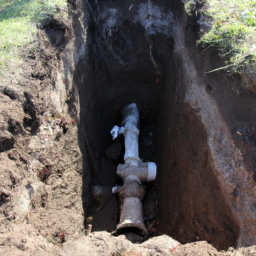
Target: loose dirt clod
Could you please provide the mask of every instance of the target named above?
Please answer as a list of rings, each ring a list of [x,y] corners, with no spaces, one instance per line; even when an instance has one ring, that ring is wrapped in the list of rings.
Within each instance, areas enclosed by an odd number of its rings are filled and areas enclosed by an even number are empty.
[[[20,100],[20,96],[17,90],[14,89],[10,87],[6,86],[3,91],[5,95],[9,96],[12,100],[16,100],[14,99]]]

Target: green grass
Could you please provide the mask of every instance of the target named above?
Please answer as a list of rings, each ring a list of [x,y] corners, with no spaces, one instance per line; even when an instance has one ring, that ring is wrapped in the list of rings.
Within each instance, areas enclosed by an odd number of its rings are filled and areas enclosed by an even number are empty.
[[[63,8],[67,7],[66,0],[43,0],[45,1],[37,0],[0,0],[0,75],[5,71],[9,69],[12,70],[14,69],[22,63],[21,54],[23,49],[31,44],[35,40],[36,36],[36,24],[40,23],[46,18],[48,14],[57,15],[57,8]]]
[[[214,46],[220,49],[223,56],[227,56],[228,58],[227,65],[237,68],[250,63],[255,63],[256,59],[256,0],[225,0],[221,1],[217,0],[206,0],[209,7],[204,13],[208,19],[213,25],[210,31],[204,34],[198,42],[203,44],[205,46]]]

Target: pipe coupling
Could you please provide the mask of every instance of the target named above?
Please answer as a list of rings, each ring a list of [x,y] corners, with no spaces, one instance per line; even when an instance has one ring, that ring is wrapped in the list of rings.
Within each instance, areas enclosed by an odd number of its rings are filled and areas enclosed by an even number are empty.
[[[125,198],[132,197],[137,197],[141,202],[145,194],[145,187],[137,181],[133,180],[129,180],[129,181],[124,183],[124,185],[120,188],[118,192],[121,202],[123,202]]]
[[[137,166],[132,165],[128,164],[119,164],[117,168],[117,172],[118,176],[124,180],[127,177],[131,175],[136,175],[142,183],[143,182],[147,182],[155,180],[157,172],[157,167],[155,163],[153,162],[144,163],[142,162],[138,162]]]

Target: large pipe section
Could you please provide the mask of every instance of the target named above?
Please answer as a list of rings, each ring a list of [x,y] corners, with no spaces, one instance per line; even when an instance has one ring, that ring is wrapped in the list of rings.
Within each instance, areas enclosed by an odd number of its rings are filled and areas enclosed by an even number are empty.
[[[141,203],[145,193],[145,187],[140,183],[155,180],[157,168],[154,162],[143,163],[139,157],[138,140],[139,132],[139,113],[136,104],[132,103],[124,108],[123,113],[122,128],[115,126],[111,132],[113,138],[117,138],[118,134],[123,133],[125,137],[125,154],[124,156],[125,164],[119,164],[117,168],[117,175],[123,180],[124,184],[123,186],[119,188],[118,192],[121,203],[121,213],[120,222],[117,226],[117,230],[129,227],[138,228],[145,235],[147,235],[147,231],[144,224],[142,209],[142,203]]]

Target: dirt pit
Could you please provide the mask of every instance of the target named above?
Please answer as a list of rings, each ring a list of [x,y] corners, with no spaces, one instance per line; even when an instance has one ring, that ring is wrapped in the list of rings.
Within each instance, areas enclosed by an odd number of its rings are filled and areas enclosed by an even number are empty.
[[[140,113],[140,120],[141,128],[140,132],[139,151],[140,158],[145,162],[149,161],[156,162],[158,169],[156,181],[146,184],[147,190],[143,203],[144,221],[150,236],[164,234],[168,234],[182,243],[186,243],[205,239],[219,249],[225,249],[236,245],[239,232],[239,227],[222,192],[214,170],[213,164],[207,143],[207,130],[201,123],[199,116],[199,111],[191,107],[185,100],[186,91],[190,89],[183,79],[185,70],[181,55],[178,51],[179,43],[176,33],[185,33],[183,29],[179,31],[176,19],[180,6],[178,2],[164,5],[154,3],[146,4],[114,1],[114,3],[102,2],[95,4],[88,4],[88,16],[89,24],[86,31],[86,51],[80,58],[73,73],[73,86],[70,93],[79,95],[80,109],[79,143],[84,156],[84,166],[89,169],[89,187],[84,186],[84,209],[87,216],[94,216],[93,231],[114,231],[119,222],[120,212],[118,196],[114,194],[106,198],[103,205],[93,198],[92,191],[94,186],[109,186],[122,185],[122,181],[117,177],[116,170],[118,164],[123,162],[124,146],[123,138],[118,139],[120,146],[118,156],[113,159],[108,152],[114,147],[114,143],[111,139],[110,131],[116,125],[121,126],[122,108],[131,103],[136,103]],[[78,40],[81,28],[77,26],[76,34],[77,40],[77,48],[81,50],[85,46]],[[128,12],[129,8],[134,8],[135,12]],[[69,109],[72,111],[72,100]],[[137,242],[144,240],[139,238]]]
[[[2,167],[0,171],[0,243],[6,255],[19,255],[29,253],[40,255],[73,255],[76,250],[78,255],[90,254],[101,255],[176,255],[195,254],[208,255],[221,255],[212,246],[220,250],[231,249],[225,255],[235,255],[234,247],[250,246],[256,243],[255,184],[255,114],[255,95],[242,86],[240,77],[229,76],[225,73],[205,73],[224,65],[213,49],[202,49],[196,45],[198,27],[194,24],[187,26],[184,6],[181,1],[99,1],[69,0],[69,21],[62,21],[54,17],[40,28],[38,34],[40,41],[33,52],[24,57],[24,77],[10,80],[7,75],[4,85],[0,87],[0,159]],[[119,234],[111,235],[120,219],[120,203],[117,194],[112,194],[110,188],[123,183],[117,176],[117,164],[123,163],[124,147],[123,136],[113,142],[110,132],[115,125],[121,126],[123,106],[136,102],[140,115],[139,156],[145,162],[154,161],[158,168],[156,181],[145,184],[146,192],[143,202],[143,220],[150,236],[143,237],[135,230],[122,230]],[[93,215],[93,233],[86,237],[87,219]],[[106,188],[106,194],[98,193],[99,185]],[[176,243],[186,244],[177,248]]]

